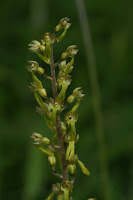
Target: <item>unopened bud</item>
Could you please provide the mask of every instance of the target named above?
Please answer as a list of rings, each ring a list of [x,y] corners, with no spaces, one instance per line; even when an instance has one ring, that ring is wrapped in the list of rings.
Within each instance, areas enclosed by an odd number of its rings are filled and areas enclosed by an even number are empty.
[[[68,165],[68,172],[73,175],[75,173],[76,169],[76,165],[75,164],[72,164]]]
[[[45,50],[45,46],[44,45],[40,45],[39,47],[41,51],[44,51]]]
[[[55,28],[55,32],[59,32],[61,29],[62,28],[60,24],[58,24]]]
[[[62,61],[63,60],[67,58],[68,57],[68,53],[67,52],[63,52],[61,56]]]
[[[48,160],[51,166],[55,166],[56,162],[56,157],[54,156],[50,156],[49,155]]]
[[[49,34],[48,32],[44,34],[44,40],[46,43],[50,43],[51,42],[50,33]]]
[[[38,73],[42,75],[43,73],[44,75],[45,70],[41,67],[40,66],[37,70]]]
[[[70,95],[67,99],[67,103],[70,103],[68,104],[72,103],[73,103],[73,102],[75,99],[76,98],[72,95]]]
[[[45,89],[43,88],[44,89],[39,89],[38,91],[41,96],[41,97],[46,98],[47,97],[47,93]]]
[[[43,137],[42,140],[43,143],[49,145],[50,144],[50,140],[46,137]]]

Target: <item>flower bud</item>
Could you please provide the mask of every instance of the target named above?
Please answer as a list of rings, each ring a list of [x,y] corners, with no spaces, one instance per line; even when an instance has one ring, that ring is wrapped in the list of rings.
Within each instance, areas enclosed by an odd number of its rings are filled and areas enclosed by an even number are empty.
[[[42,139],[42,143],[49,145],[50,144],[50,140],[46,137],[43,137]]]
[[[44,45],[40,45],[39,47],[41,51],[44,51],[45,50],[45,46]]]
[[[41,67],[40,66],[37,70],[38,73],[42,75],[43,73],[44,75],[45,70]]]
[[[61,56],[62,61],[63,60],[67,58],[68,57],[68,53],[67,52],[63,52]]]
[[[46,98],[47,97],[47,93],[45,89],[43,88],[44,89],[39,89],[38,91],[41,96],[41,97]]]
[[[56,157],[54,156],[50,156],[49,155],[48,160],[51,166],[55,166],[56,162]]]
[[[68,104],[72,103],[73,103],[73,102],[75,99],[76,98],[72,95],[70,95],[67,99],[67,103],[70,103]]]
[[[62,27],[61,28],[61,24],[58,24],[55,28],[55,32],[59,32],[60,31]]]
[[[68,167],[68,172],[73,175],[75,173],[76,169],[76,165],[74,164],[69,164]]]
[[[48,32],[44,34],[44,40],[46,43],[50,43],[51,42],[50,33],[49,34]]]

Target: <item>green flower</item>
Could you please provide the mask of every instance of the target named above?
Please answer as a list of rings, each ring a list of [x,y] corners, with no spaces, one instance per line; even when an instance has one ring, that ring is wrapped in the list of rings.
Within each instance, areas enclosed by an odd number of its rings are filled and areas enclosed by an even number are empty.
[[[83,95],[83,90],[81,90],[81,87],[78,87],[73,90],[73,95],[77,100],[81,100],[85,95],[84,93]]]
[[[36,72],[39,66],[39,64],[35,61],[28,61],[28,64],[30,65],[26,66],[26,67],[29,72]]]
[[[43,137],[40,133],[33,132],[33,133],[31,137],[33,140],[34,138],[35,143],[32,144],[38,145],[43,144],[41,143],[49,145],[51,143],[49,139],[47,137]]]
[[[59,103],[63,102],[64,98],[65,100],[66,91],[68,87],[71,83],[72,80],[68,77],[70,76],[65,76],[63,77],[59,77],[58,80],[58,87],[61,88],[60,92],[56,99],[57,102]]]
[[[64,198],[63,200],[69,200],[69,198],[72,192],[73,186],[71,182],[69,181],[65,181],[63,184],[62,182],[61,189],[63,191],[64,195],[63,194]]]
[[[72,161],[73,158],[75,153],[75,142],[73,141],[69,141],[68,147],[66,153],[66,160]]]
[[[32,77],[34,82],[31,82],[31,86],[29,86],[29,90],[30,88],[32,92],[33,90],[34,93],[37,92],[39,93],[41,97],[46,98],[47,98],[47,92],[45,88],[44,90],[42,83],[41,82],[33,72],[32,73]]]
[[[29,46],[29,50],[33,52],[38,52],[39,50],[39,49],[43,51],[45,50],[45,46],[40,43],[39,41],[35,40],[34,40],[27,46]]]
[[[64,18],[62,18],[57,26],[56,25],[55,32],[59,32],[62,28],[66,30],[67,29],[71,26],[71,25],[72,24],[67,22],[71,20],[70,19],[66,17]]]
[[[56,37],[57,42],[59,42],[63,39],[66,34],[67,30],[71,25],[72,24],[67,22],[70,20],[70,19],[66,17],[64,18],[62,18],[59,23],[56,27],[55,29],[55,33],[59,32],[61,29],[64,29],[63,33],[57,38]]]

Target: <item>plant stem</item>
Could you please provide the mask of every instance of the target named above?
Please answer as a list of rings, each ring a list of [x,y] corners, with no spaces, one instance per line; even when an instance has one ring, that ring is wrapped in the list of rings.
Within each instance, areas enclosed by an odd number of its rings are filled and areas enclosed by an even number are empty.
[[[62,169],[62,173],[63,177],[62,181],[64,182],[68,180],[68,173],[66,161],[65,154],[65,146],[64,141],[62,136],[62,132],[60,122],[60,114],[58,114],[56,118],[56,128],[58,139],[58,144],[60,147],[59,151],[61,159]],[[53,44],[51,44],[51,49],[52,53],[50,58],[50,62],[51,74],[52,80],[53,96],[54,100],[55,100],[57,92],[57,85],[55,71],[54,61],[53,52]]]

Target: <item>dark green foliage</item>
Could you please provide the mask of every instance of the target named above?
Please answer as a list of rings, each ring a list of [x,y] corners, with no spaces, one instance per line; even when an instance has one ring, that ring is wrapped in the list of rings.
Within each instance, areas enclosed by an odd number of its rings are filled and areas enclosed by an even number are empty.
[[[31,37],[37,39],[47,30],[53,31],[53,26],[63,17],[66,16],[70,17],[73,24],[73,31],[66,35],[66,39],[57,45],[55,55],[57,60],[62,52],[66,49],[68,45],[76,43],[80,51],[75,62],[75,68],[72,73],[73,80],[71,88],[78,86],[84,88],[85,97],[79,110],[79,121],[77,125],[80,134],[82,134],[79,141],[77,150],[79,155],[89,168],[91,175],[88,179],[79,172],[76,178],[75,185],[74,196],[74,200],[88,199],[89,196],[94,196],[98,199],[103,200],[101,176],[99,165],[97,138],[95,132],[95,126],[91,101],[91,93],[89,79],[87,73],[86,59],[84,55],[84,47],[79,23],[76,8],[74,1],[54,1],[50,0],[44,1],[25,1],[1,1],[0,9],[1,13],[0,21],[1,25],[0,38],[0,51],[1,55],[0,68],[0,80],[1,86],[0,109],[1,115],[0,119],[1,129],[0,133],[1,137],[0,142],[0,198],[3,200],[15,199],[30,200],[41,200],[43,195],[47,196],[51,190],[51,185],[53,182],[53,177],[50,172],[50,168],[45,164],[46,160],[37,150],[32,147],[30,136],[33,130],[42,132],[47,137],[50,133],[42,118],[37,115],[33,109],[36,104],[28,90],[27,85],[30,80],[30,76],[24,67],[29,57],[33,58],[27,50],[27,44],[31,41]],[[133,71],[132,62],[133,30],[132,26],[133,16],[132,8],[133,4],[132,1],[123,2],[118,0],[116,1],[100,1],[85,1],[88,15],[90,19],[90,24],[96,58],[99,80],[102,96],[102,101],[105,129],[105,135],[108,157],[112,196],[113,200],[132,200],[133,196],[133,161],[132,157],[133,151],[133,127],[132,123],[133,115],[133,81],[132,77]],[[51,85],[44,81],[50,96],[52,94]],[[72,91],[68,89],[68,95]],[[48,174],[43,172],[48,170]]]

